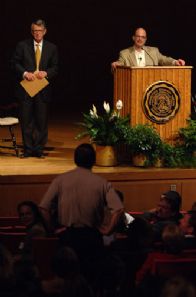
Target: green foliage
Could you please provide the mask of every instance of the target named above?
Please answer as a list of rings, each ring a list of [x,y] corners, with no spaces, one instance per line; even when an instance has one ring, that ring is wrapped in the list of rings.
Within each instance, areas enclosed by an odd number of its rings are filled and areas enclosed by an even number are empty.
[[[162,141],[159,134],[158,133],[154,127],[147,124],[143,125],[142,123],[130,128],[129,138],[128,136],[127,140],[127,144],[128,144],[133,155],[138,154],[144,154],[148,158],[147,162],[144,166],[148,166],[152,165],[158,160],[162,146]]]
[[[102,115],[98,115],[95,105],[89,113],[83,113],[83,122],[78,124],[85,129],[75,137],[76,139],[80,139],[86,136],[89,136],[91,141],[97,144],[102,145],[114,145],[125,142],[130,129],[130,118],[128,115],[124,117],[120,116],[119,110],[110,110],[109,104],[104,103],[104,107],[105,111]]]
[[[196,151],[196,120],[189,119],[187,127],[180,128],[179,131],[179,138],[182,143],[184,147],[188,154],[189,153],[194,153],[192,152]]]

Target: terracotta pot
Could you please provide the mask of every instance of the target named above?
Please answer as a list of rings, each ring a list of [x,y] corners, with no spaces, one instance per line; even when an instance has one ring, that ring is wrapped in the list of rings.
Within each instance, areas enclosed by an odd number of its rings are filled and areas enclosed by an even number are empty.
[[[102,146],[96,145],[96,165],[101,166],[116,166],[117,164],[117,155],[116,148],[112,146]]]
[[[144,154],[140,154],[136,155],[133,155],[132,160],[132,164],[137,167],[143,167],[147,158]]]

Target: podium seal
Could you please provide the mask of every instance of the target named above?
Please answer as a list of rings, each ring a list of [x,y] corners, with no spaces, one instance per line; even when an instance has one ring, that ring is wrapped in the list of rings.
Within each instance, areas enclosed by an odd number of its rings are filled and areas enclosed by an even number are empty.
[[[179,109],[180,103],[180,96],[178,91],[174,86],[174,85],[166,81],[158,81],[149,86],[146,90],[143,101],[143,109],[145,114],[151,121],[156,123],[159,124],[163,124],[171,120],[175,116]]]

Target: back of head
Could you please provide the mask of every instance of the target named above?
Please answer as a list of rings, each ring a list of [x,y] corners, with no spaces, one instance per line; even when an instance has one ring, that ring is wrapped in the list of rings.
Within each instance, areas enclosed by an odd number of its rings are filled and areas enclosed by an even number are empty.
[[[181,277],[174,277],[167,281],[162,290],[160,297],[195,297],[196,295],[196,290],[194,286],[188,281],[185,279]]]
[[[87,143],[84,143],[80,145],[75,149],[74,155],[74,159],[75,163],[77,166],[89,169],[91,169],[95,163],[96,159],[96,154],[94,149],[92,145]]]
[[[170,205],[171,209],[172,212],[176,214],[177,213],[179,212],[181,207],[182,199],[179,193],[175,191],[169,191],[164,193],[163,193],[161,197],[166,200],[169,205]]]
[[[65,246],[60,248],[59,249],[53,259],[52,265],[54,273],[58,276],[62,278],[68,279],[71,278],[79,273],[79,261],[77,256],[74,250],[71,248],[67,246]]]
[[[165,250],[166,250],[166,252],[173,254],[177,254],[181,252],[183,248],[184,244],[184,237],[182,232],[178,225],[174,224],[169,224],[165,226],[162,234],[162,238]]]

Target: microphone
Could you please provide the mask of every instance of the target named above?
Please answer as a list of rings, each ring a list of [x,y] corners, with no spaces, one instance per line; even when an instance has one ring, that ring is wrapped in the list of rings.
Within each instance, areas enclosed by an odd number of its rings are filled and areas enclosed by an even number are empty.
[[[149,56],[153,63],[153,66],[156,66],[154,60],[150,54],[146,51],[144,47],[142,47],[142,48],[148,56]]]
[[[142,57],[138,57],[139,62],[139,66],[142,60]]]

